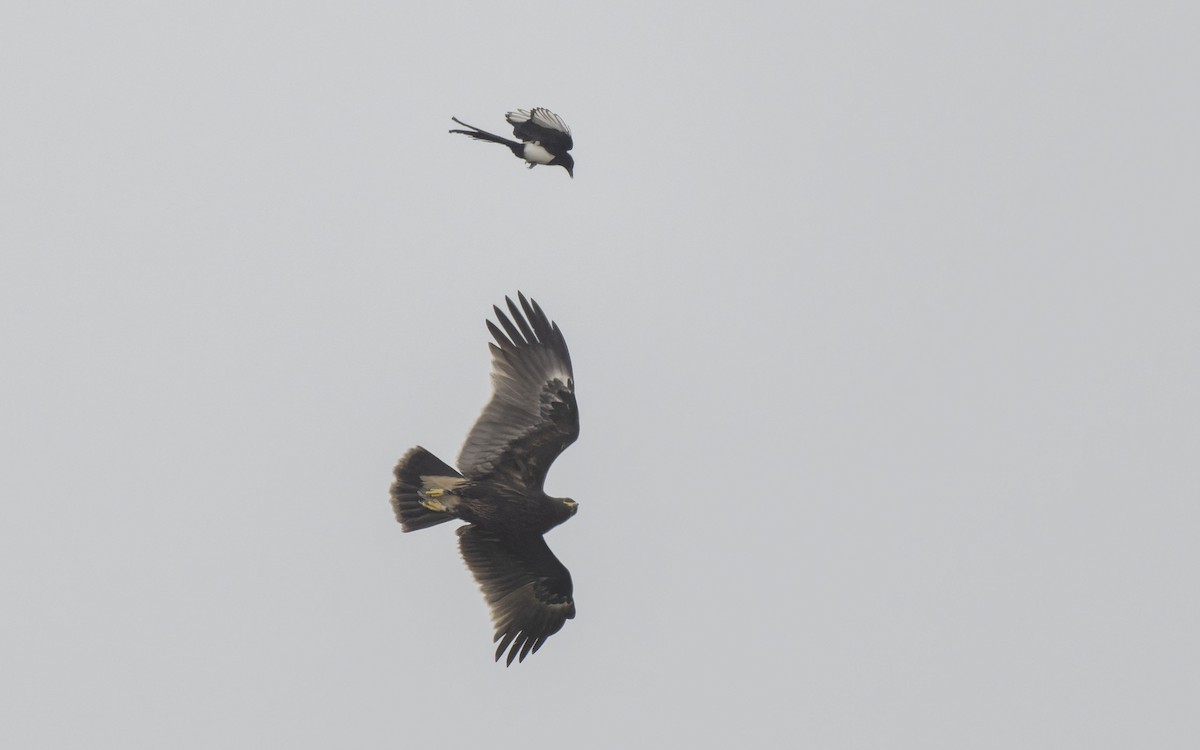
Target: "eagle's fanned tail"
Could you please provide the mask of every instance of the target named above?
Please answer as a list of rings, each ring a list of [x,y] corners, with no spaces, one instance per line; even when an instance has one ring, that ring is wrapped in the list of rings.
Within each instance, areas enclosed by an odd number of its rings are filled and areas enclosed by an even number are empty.
[[[394,470],[395,480],[391,487],[392,504],[397,520],[401,523],[403,531],[409,532],[441,524],[454,519],[453,514],[432,510],[422,503],[420,493],[427,483],[421,477],[462,478],[460,473],[419,445],[407,452],[399,461]]]

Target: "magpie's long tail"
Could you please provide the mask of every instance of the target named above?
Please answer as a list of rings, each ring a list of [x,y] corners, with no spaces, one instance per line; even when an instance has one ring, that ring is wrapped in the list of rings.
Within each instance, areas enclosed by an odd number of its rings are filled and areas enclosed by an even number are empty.
[[[422,492],[431,495],[440,490],[439,496],[445,497],[447,505],[452,499],[446,496],[447,490],[462,482],[462,476],[452,467],[446,464],[424,448],[417,446],[406,453],[399,461],[394,470],[395,480],[391,487],[391,496],[394,513],[406,532],[422,529],[452,520],[456,517],[448,509],[434,510],[421,503]]]
[[[452,129],[448,132],[462,134],[483,141],[498,143],[507,146],[517,157],[523,157],[524,144],[487,132],[463,122],[455,117],[451,117],[453,121],[471,130]]]

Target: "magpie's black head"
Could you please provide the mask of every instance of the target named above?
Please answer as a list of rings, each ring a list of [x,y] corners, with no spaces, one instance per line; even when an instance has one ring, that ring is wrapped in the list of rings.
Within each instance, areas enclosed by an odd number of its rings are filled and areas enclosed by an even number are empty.
[[[573,174],[574,162],[573,157],[569,154],[563,154],[556,158],[554,163],[562,167],[568,171],[569,176],[573,179]]]

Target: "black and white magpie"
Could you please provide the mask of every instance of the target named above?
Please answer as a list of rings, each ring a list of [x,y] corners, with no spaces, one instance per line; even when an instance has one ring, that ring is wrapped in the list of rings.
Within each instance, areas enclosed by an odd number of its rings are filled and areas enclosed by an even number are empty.
[[[531,110],[520,110],[506,113],[506,119],[513,127],[514,134],[521,142],[514,141],[486,132],[452,117],[453,121],[471,130],[452,129],[448,132],[463,134],[479,140],[497,143],[507,146],[516,156],[525,160],[531,170],[536,165],[555,165],[563,167],[573,179],[574,160],[568,152],[573,146],[570,129],[558,115],[546,109],[538,107]]]

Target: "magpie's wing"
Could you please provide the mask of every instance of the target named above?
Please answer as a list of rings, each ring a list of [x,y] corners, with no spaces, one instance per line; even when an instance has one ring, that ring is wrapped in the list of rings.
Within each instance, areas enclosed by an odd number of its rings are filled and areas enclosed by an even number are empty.
[[[548,149],[566,151],[574,148],[570,129],[558,115],[544,108],[535,108],[531,110],[519,110],[505,114],[507,121],[512,124],[514,134],[523,141],[530,142],[537,141]]]
[[[489,344],[493,359],[493,395],[473,427],[459,455],[458,465],[465,476],[475,479],[491,477],[528,491],[541,491],[547,471],[559,454],[579,437],[579,421],[570,356],[562,333],[535,302],[519,294],[520,307],[506,297],[510,318],[498,307],[493,308],[502,329],[490,321],[486,324],[497,343]]]
[[[487,600],[495,629],[494,641],[499,643],[495,656],[497,661],[508,650],[506,665],[538,651],[545,640],[562,628],[566,620],[574,617],[573,587],[569,571],[553,554],[541,536],[536,534],[515,539],[504,539],[475,525],[464,525],[457,530],[461,554]]]

